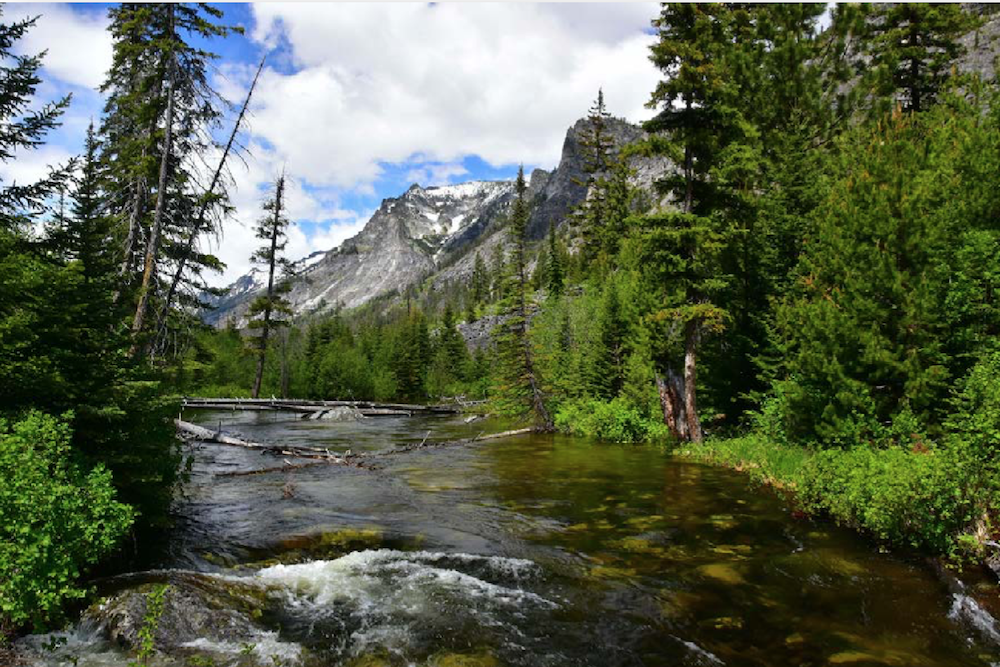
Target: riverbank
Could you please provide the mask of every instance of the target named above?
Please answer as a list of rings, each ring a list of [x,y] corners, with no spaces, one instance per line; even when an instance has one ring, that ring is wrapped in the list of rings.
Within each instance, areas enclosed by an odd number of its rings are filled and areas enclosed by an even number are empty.
[[[532,433],[470,447],[409,449],[425,441],[456,441],[501,426],[493,422],[466,424],[460,415],[393,416],[342,422],[303,420],[269,412],[187,411],[181,418],[206,428],[241,433],[246,440],[361,453],[400,449],[400,455],[380,457],[378,471],[328,465],[242,476],[230,474],[262,467],[260,453],[243,447],[191,446],[192,467],[174,506],[179,520],[157,548],[161,559],[142,571],[104,583],[101,599],[70,632],[71,641],[55,647],[52,634],[26,637],[17,643],[31,667],[127,665],[142,647],[134,632],[155,584],[169,584],[153,641],[161,667],[207,664],[273,667],[272,655],[298,667],[467,664],[477,659],[511,667],[575,664],[584,667],[622,667],[639,664],[891,664],[984,667],[1000,659],[1000,650],[976,628],[959,593],[950,592],[920,558],[873,549],[870,541],[828,522],[793,520],[783,500],[747,485],[747,478],[726,468],[669,457],[658,447],[611,446],[594,438]]]
[[[912,547],[959,564],[985,560],[987,543],[995,539],[994,520],[998,506],[996,467],[960,445],[904,448],[859,446],[851,449],[814,449],[782,443],[757,434],[725,439],[709,439],[699,444],[686,444],[675,451],[681,457],[724,466],[748,474],[753,480],[777,488],[795,503],[796,509],[810,515],[821,515],[873,537],[886,546]]]

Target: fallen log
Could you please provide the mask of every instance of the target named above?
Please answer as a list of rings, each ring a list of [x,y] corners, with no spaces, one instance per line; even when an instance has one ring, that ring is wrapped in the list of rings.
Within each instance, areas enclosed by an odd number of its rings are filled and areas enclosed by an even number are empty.
[[[310,463],[292,464],[286,461],[283,466],[246,471],[238,471],[218,474],[215,476],[224,477],[245,476],[275,472],[296,470],[326,464],[341,465],[362,468],[372,468],[368,462],[379,458],[407,453],[423,449],[462,446],[484,441],[527,434],[533,432],[532,428],[515,429],[485,435],[481,433],[472,438],[449,441],[428,441],[426,437],[419,443],[371,452],[351,453],[350,449],[345,455],[336,455],[324,449],[297,446],[293,447],[283,447],[252,442],[190,423],[179,419],[174,419],[175,425],[180,433],[201,442],[246,448],[277,456],[291,456],[316,460]]]
[[[316,459],[340,465],[361,465],[350,457],[339,456],[324,449],[298,446],[291,447],[270,445],[257,443],[232,436],[219,431],[215,431],[178,419],[174,419],[175,424],[179,432],[201,442],[240,447],[278,456],[292,456],[300,458]]]
[[[257,410],[263,409],[284,410],[308,412],[335,407],[349,407],[361,410],[390,410],[405,413],[427,413],[456,414],[461,412],[461,406],[443,405],[429,405],[394,403],[381,403],[369,401],[315,400],[266,398],[262,399],[185,397],[181,405],[190,408]]]

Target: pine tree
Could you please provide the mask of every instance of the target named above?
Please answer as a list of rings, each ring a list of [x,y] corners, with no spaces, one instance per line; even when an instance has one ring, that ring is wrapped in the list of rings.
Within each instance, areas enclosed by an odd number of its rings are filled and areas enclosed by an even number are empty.
[[[107,97],[101,135],[111,214],[115,216],[122,245],[118,299],[124,296],[134,300],[132,353],[147,352],[152,342],[150,316],[156,299],[163,299],[161,282],[166,282],[167,258],[177,261],[176,249],[183,247],[193,224],[203,225],[198,213],[199,175],[207,153],[215,148],[212,133],[219,125],[221,101],[208,83],[209,62],[217,56],[202,47],[207,39],[229,35],[234,30],[218,23],[222,11],[205,4],[124,4],[110,9],[110,30],[115,41],[112,65],[102,89]],[[184,262],[219,269],[220,263],[213,256],[198,252]],[[211,194],[215,211],[225,211],[223,188]]]
[[[260,392],[270,336],[273,331],[289,324],[288,320],[282,317],[292,312],[285,295],[292,284],[287,280],[276,285],[276,279],[281,277],[279,273],[290,273],[290,265],[282,255],[287,242],[286,232],[289,222],[284,211],[285,178],[283,174],[276,179],[273,196],[264,206],[265,215],[257,224],[256,235],[266,243],[253,253],[252,261],[266,268],[268,275],[266,292],[251,303],[247,313],[250,319],[249,328],[260,333],[251,338],[251,348],[258,359],[252,394],[252,398],[257,398]]]
[[[475,257],[472,278],[472,301],[474,305],[480,305],[484,304],[489,300],[490,290],[490,277],[484,260],[477,250]]]
[[[933,105],[949,77],[954,62],[966,51],[958,39],[976,26],[975,18],[959,4],[931,3],[888,3],[874,5],[875,9],[869,20],[868,51],[872,59],[872,71],[876,77],[876,91],[882,99],[900,102],[906,111],[921,112]],[[884,107],[876,106],[876,111],[885,111]]]
[[[962,274],[962,245],[996,206],[995,190],[985,173],[995,172],[998,136],[993,129],[984,131],[979,111],[958,96],[947,105],[942,103],[921,114],[897,112],[875,127],[861,126],[852,132],[832,172],[836,177],[825,202],[817,210],[814,227],[796,275],[796,288],[779,307],[778,318],[788,370],[783,392],[789,405],[787,425],[796,437],[853,445],[862,440],[878,440],[880,431],[903,411],[927,428],[939,421],[950,380],[965,370],[969,341],[984,321],[956,318],[956,312],[984,303]]]
[[[497,341],[499,365],[494,399],[498,412],[521,419],[531,418],[536,429],[544,431],[552,430],[552,422],[542,395],[541,382],[537,375],[531,341],[528,332],[527,289],[528,284],[525,262],[525,252],[527,228],[530,213],[526,196],[527,189],[522,167],[519,171],[516,183],[516,194],[508,230],[512,251],[507,273],[507,283],[503,304],[503,313],[506,318]]]
[[[674,344],[661,346],[659,364],[667,377],[663,382],[664,418],[675,437],[698,442],[703,436],[697,405],[697,372],[699,348],[704,335],[721,331],[729,315],[716,299],[728,281],[719,260],[731,233],[732,220],[727,218],[731,192],[714,176],[729,166],[728,159],[744,157],[740,151],[734,151],[747,127],[734,103],[739,93],[725,71],[737,43],[737,9],[721,5],[666,3],[654,23],[659,39],[652,47],[651,61],[667,76],[653,92],[648,106],[661,109],[645,128],[654,135],[646,144],[646,151],[680,157],[679,171],[657,185],[672,196],[681,210],[662,212],[642,218],[632,241],[632,254],[650,267],[653,288],[661,290],[661,305],[649,318],[665,327],[664,341],[679,340],[679,355]],[[671,358],[683,357],[680,372]]]
[[[553,298],[557,298],[562,295],[564,290],[565,272],[562,255],[558,247],[554,225],[550,223],[548,238],[548,258],[547,273],[545,285],[549,293]]]
[[[579,138],[579,144],[585,177],[577,182],[586,188],[585,198],[573,213],[581,229],[584,240],[584,253],[587,260],[592,261],[599,252],[609,219],[607,205],[606,177],[614,161],[614,140],[609,127],[610,116],[605,106],[603,90],[599,89],[597,98],[589,110]]]

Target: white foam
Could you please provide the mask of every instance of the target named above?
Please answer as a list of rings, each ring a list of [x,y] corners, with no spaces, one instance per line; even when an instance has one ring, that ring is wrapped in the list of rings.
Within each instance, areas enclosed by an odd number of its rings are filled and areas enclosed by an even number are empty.
[[[445,589],[466,597],[486,599],[498,604],[517,604],[528,601],[547,606],[555,606],[551,602],[529,591],[494,584],[456,570],[436,565],[449,562],[484,567],[493,574],[518,580],[531,575],[538,570],[535,564],[527,560],[468,554],[452,554],[433,552],[404,552],[386,549],[353,552],[336,560],[323,560],[291,565],[277,565],[261,570],[256,576],[264,583],[282,585],[309,599],[317,606],[325,606],[336,600],[350,600],[361,604],[378,603],[381,595],[387,595],[402,607],[414,610],[425,606],[431,601],[427,594],[432,589]]]
[[[298,644],[280,641],[277,632],[263,632],[244,643],[217,641],[201,638],[182,644],[183,647],[190,648],[205,652],[218,654],[237,655],[245,653],[247,645],[252,645],[251,653],[258,658],[261,664],[266,664],[272,662],[276,656],[280,664],[287,665],[299,664],[302,650]]]

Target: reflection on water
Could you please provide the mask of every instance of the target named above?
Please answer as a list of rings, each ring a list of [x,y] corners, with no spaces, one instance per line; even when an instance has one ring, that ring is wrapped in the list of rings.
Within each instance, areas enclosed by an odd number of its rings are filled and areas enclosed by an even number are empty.
[[[376,471],[321,466],[295,471],[229,478],[220,473],[274,467],[278,461],[251,451],[208,445],[197,448],[191,479],[177,499],[178,527],[166,538],[157,566],[184,570],[186,579],[259,590],[259,606],[236,611],[246,616],[246,637],[196,638],[160,660],[165,664],[223,664],[386,665],[987,665],[999,659],[988,638],[997,631],[991,618],[960,592],[950,591],[923,562],[880,553],[856,535],[826,524],[793,519],[784,503],[766,491],[748,489],[744,476],[721,469],[678,461],[657,449],[615,446],[556,436],[526,436],[467,447],[423,450],[380,459]],[[457,417],[371,418],[354,423],[311,421],[270,413],[200,412],[188,417],[206,426],[240,432],[250,439],[358,451],[384,450],[406,443],[467,437],[497,426],[464,423]],[[108,623],[97,614],[67,635],[67,645],[49,652],[39,648],[41,637],[29,640],[44,664],[125,665],[128,656],[100,639]]]

